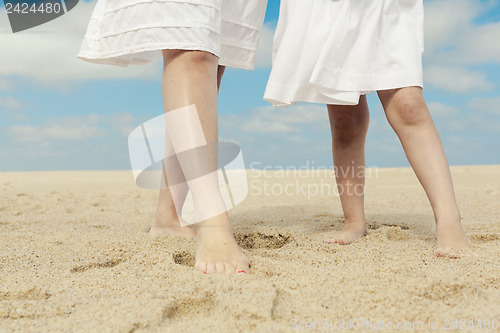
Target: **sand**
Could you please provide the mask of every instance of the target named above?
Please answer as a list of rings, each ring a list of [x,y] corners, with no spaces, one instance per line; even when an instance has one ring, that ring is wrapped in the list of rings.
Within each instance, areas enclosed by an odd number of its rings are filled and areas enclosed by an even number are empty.
[[[250,193],[243,203],[230,211],[236,236],[253,264],[251,274],[233,276],[201,274],[193,269],[195,241],[172,237],[150,240],[147,232],[153,218],[158,191],[137,188],[129,171],[93,171],[0,173],[0,332],[278,332],[299,331],[343,331],[358,322],[357,331],[386,331],[391,326],[406,325],[405,331],[453,331],[453,324],[472,332],[471,324],[482,326],[481,332],[498,330],[486,330],[487,321],[500,320],[500,166],[462,166],[451,168],[463,219],[463,224],[474,250],[482,256],[478,259],[440,259],[433,256],[435,240],[433,215],[425,195],[410,168],[378,169],[367,179],[366,208],[369,227],[368,236],[348,246],[322,243],[321,232],[341,229],[343,221],[338,195],[325,187],[333,182],[332,174],[324,171],[295,173],[249,171]],[[324,195],[311,195],[315,187],[322,184]],[[288,195],[280,192],[288,183],[288,190]]]

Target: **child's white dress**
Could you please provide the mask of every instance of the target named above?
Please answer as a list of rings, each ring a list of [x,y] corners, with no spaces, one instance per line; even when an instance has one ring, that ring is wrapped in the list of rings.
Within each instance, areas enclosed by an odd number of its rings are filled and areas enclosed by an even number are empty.
[[[422,86],[423,20],[423,0],[282,0],[279,19],[273,47],[273,66],[265,94],[264,99],[277,106],[285,106],[300,101],[330,104],[354,105],[358,103],[360,95],[373,91],[412,86]]]
[[[220,58],[220,65],[249,69],[253,69],[260,33],[264,19],[267,4],[267,0],[98,0],[91,17],[78,57],[89,62],[123,66],[131,64],[145,64],[162,55],[161,49],[201,50],[212,53]]]

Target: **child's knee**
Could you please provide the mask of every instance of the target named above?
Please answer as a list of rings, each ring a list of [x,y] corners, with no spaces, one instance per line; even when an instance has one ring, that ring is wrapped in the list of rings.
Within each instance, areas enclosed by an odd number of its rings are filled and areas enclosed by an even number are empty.
[[[430,120],[431,118],[427,107],[425,102],[416,99],[414,100],[406,100],[397,104],[394,108],[393,116],[393,120],[396,120],[400,125],[413,126],[421,124]]]
[[[354,118],[352,119],[343,119],[336,122],[332,129],[332,134],[334,138],[337,143],[348,143],[356,140],[360,138],[365,136],[367,131],[367,127],[364,122],[360,122],[359,119]]]
[[[332,125],[332,132],[337,140],[346,141],[350,141],[355,139],[362,135],[366,134],[368,128],[369,118],[368,116],[361,115],[358,110],[350,110],[347,112],[335,112],[332,114],[333,118]]]

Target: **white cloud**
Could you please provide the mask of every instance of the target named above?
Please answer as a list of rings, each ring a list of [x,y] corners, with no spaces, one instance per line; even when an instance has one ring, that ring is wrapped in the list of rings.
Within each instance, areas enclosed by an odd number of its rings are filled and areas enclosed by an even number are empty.
[[[429,84],[435,87],[451,93],[456,93],[461,94],[466,93],[470,93],[478,91],[490,91],[495,88],[495,84],[487,79],[487,73],[470,70],[465,67],[455,67],[432,65],[424,67],[424,76],[426,84]]]
[[[0,91],[10,90],[12,88],[12,84],[8,81],[0,78]]]
[[[111,124],[112,128],[119,132],[124,136],[128,136],[137,125],[136,119],[133,115],[126,113],[122,112],[118,112],[113,114],[106,119]]]
[[[443,103],[437,102],[430,102],[428,106],[433,119],[439,131],[443,133],[447,133],[449,132],[456,133],[462,131],[467,128],[467,123],[464,122],[462,118],[463,116],[463,111],[459,108],[453,107]]]
[[[8,96],[9,97],[1,97],[0,95],[0,105],[4,107],[9,110],[17,110],[22,108],[22,103],[16,99],[12,97]]]
[[[489,133],[493,133],[495,136],[495,138],[492,137],[487,139],[497,139],[495,141],[499,142],[500,126],[500,118],[493,119],[487,116],[481,115],[471,115],[466,119],[469,126],[479,133],[484,134]],[[498,151],[498,145],[494,148]],[[498,152],[496,157],[498,163]],[[491,140],[484,140],[489,141]]]
[[[135,125],[135,117],[127,113],[117,113],[110,115],[97,115],[93,114],[86,116],[74,116],[62,118],[51,118],[44,123],[39,125],[18,125],[7,127],[4,132],[12,139],[18,142],[50,142],[56,140],[83,140],[107,136],[111,134],[110,130],[114,130],[122,136],[128,136]]]
[[[61,17],[35,28],[14,34],[10,32],[10,27],[5,13],[1,13],[0,28],[2,35],[0,58],[0,76],[17,75],[36,79],[45,83],[50,83],[59,87],[66,87],[64,82],[98,78],[153,78],[161,74],[161,62],[154,62],[148,65],[132,66],[125,68],[114,66],[91,64],[77,58],[90,17],[96,2],[89,2],[81,1],[74,9]]]
[[[456,50],[448,58],[453,62],[474,65],[489,63],[500,64],[500,22],[496,22],[480,26],[476,26],[460,36]]]
[[[73,140],[84,139],[103,136],[107,134],[106,130],[87,124],[74,121],[71,119],[67,119],[63,121],[49,121],[48,123],[41,125],[17,125],[6,128],[6,133],[12,137],[15,141],[30,142],[38,142],[46,140]]]
[[[331,145],[327,111],[325,105],[299,104],[285,108],[265,107],[253,109],[234,115],[220,115],[220,124],[219,128],[223,141],[237,142],[241,147],[247,162],[258,162],[262,165],[303,165],[308,161],[313,161],[318,165],[331,165]]]
[[[472,28],[472,20],[478,15],[481,10],[481,2],[474,0],[436,0],[425,2],[425,43],[426,55],[430,55],[440,51],[440,50],[455,46],[460,35]]]
[[[453,107],[446,104],[435,102],[429,103],[429,108],[436,124],[443,137],[450,142],[458,143],[456,139],[460,134],[465,139],[472,137],[479,141],[484,140],[484,142],[491,141],[491,137],[486,134],[491,133],[500,133],[500,97],[492,97],[490,98],[476,98],[464,105]],[[451,137],[456,138],[450,141],[446,137]]]
[[[481,24],[474,22],[477,18],[495,6],[497,1],[488,2],[476,0],[434,0],[425,3],[425,58],[432,62],[449,63],[464,65],[474,65],[486,63],[500,63],[500,43],[496,42],[500,39],[500,22]]]
[[[476,0],[434,0],[425,2],[425,49],[424,58],[425,62],[424,71],[425,82],[446,92],[458,94],[469,94],[478,91],[489,91],[495,88],[495,84],[489,79],[487,72],[469,69],[469,66],[475,66],[483,64],[500,64],[500,36],[500,22],[483,24],[477,23],[477,19],[498,3],[496,0],[487,2]]]
[[[27,170],[73,170],[94,169],[98,170],[109,169],[123,169],[130,168],[126,137],[129,133],[128,131],[137,121],[135,117],[126,113],[117,113],[108,115],[101,115],[93,114],[85,116],[73,116],[61,118],[52,118],[40,124],[17,125],[3,128],[0,134],[1,145],[0,146],[0,170],[18,171]]]
[[[36,79],[42,82],[51,84],[60,89],[68,88],[65,82],[101,78],[129,78],[160,79],[162,72],[162,63],[160,58],[146,65],[132,65],[125,68],[115,66],[92,64],[77,58],[91,15],[96,3],[95,1],[91,2],[80,1],[74,9],[66,14],[52,21],[37,27],[21,32],[12,35],[6,14],[0,12],[0,16],[4,16],[0,21],[0,30],[2,34],[2,52],[0,52],[0,76],[17,75]],[[256,67],[270,67],[273,32],[271,27],[264,26],[262,33],[257,56]],[[0,90],[7,85],[3,79],[0,83]]]
[[[458,110],[455,108],[446,104],[445,104],[438,102],[431,102],[427,104],[429,108],[433,118],[445,121],[447,121],[454,118],[460,110]]]
[[[250,133],[272,134],[299,133],[303,132],[303,126],[312,124],[323,128],[326,120],[327,122],[326,107],[322,106],[309,104],[310,105],[295,105],[284,108],[277,108],[272,106],[254,109],[242,115],[227,115],[221,116],[221,127],[230,128],[239,132]]]
[[[483,98],[475,98],[470,101],[467,105],[468,108],[476,113],[483,114],[485,113],[489,115],[493,115],[500,116],[500,95],[495,97]],[[500,122],[497,126],[500,127]]]

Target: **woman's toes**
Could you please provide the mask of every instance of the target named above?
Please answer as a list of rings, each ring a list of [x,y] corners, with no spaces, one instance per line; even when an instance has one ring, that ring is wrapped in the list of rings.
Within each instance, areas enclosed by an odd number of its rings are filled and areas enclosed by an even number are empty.
[[[206,274],[207,272],[207,266],[206,262],[197,262],[195,265],[196,269],[197,269],[201,272]]]
[[[223,262],[211,263],[201,262],[195,264],[196,269],[205,274],[223,273],[232,274],[238,273],[243,274],[249,272],[249,266],[241,265],[237,267],[234,263],[228,262]]]
[[[225,268],[225,273],[229,274],[233,274],[236,273],[236,270],[234,265],[229,262],[225,262],[224,264]]]
[[[250,264],[245,264],[239,263],[241,264],[233,263],[234,266],[237,274],[246,274],[250,272],[249,265]]]
[[[216,273],[216,267],[215,263],[210,262],[208,263],[207,264],[207,274],[211,274]]]
[[[217,262],[215,265],[216,269],[216,273],[224,273],[225,271],[225,266],[224,262]]]

